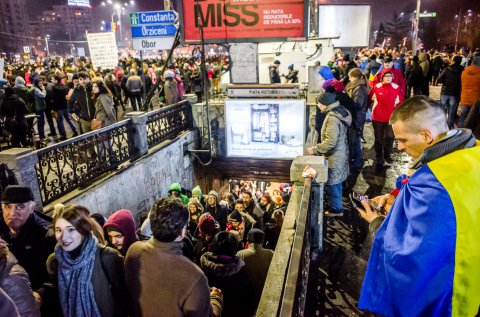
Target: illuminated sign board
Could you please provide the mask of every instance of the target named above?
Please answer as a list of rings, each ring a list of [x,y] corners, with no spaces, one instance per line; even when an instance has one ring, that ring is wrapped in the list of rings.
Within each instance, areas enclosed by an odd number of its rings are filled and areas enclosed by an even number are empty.
[[[88,0],[68,0],[68,5],[72,6],[89,7],[90,7],[90,1]]]
[[[183,14],[184,38],[186,43],[200,42],[200,25],[203,25],[204,38],[207,43],[242,42],[265,42],[291,40],[304,41],[307,36],[307,7],[308,1],[298,0],[273,1],[259,0],[250,0],[246,1],[230,0],[221,1],[215,0],[183,0]]]
[[[286,99],[282,100],[278,99],[230,99],[225,101],[225,108],[226,120],[225,124],[226,136],[226,151],[227,157],[237,157],[267,159],[293,159],[304,154],[305,127],[305,100]]]

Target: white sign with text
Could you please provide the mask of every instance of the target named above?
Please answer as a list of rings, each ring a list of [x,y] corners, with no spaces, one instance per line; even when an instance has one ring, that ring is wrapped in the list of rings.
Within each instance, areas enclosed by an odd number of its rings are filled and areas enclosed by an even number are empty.
[[[118,51],[115,37],[115,33],[111,32],[104,32],[102,33],[88,33],[87,38],[90,54],[94,68],[113,69],[117,66],[119,58],[118,57]]]

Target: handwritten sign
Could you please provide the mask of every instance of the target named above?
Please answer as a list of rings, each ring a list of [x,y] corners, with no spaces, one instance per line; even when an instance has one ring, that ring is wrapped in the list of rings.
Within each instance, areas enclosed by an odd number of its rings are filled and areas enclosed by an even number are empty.
[[[90,54],[94,68],[113,69],[117,66],[118,62],[118,51],[115,37],[115,33],[111,32],[105,32],[101,33],[88,33],[87,38]]]

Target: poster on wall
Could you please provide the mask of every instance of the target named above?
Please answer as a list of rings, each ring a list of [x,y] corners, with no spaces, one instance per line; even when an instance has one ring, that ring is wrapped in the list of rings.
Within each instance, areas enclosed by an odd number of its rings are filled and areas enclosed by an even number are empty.
[[[93,65],[94,68],[113,69],[117,66],[118,62],[118,51],[115,37],[115,33],[111,32],[104,32],[102,33],[88,33],[87,36],[88,45]]]
[[[284,41],[307,41],[307,9],[308,1],[296,0],[273,1],[269,0],[250,0],[246,1],[230,0],[219,1],[215,0],[182,0],[182,9],[178,11],[183,13],[184,39],[186,43],[200,43],[200,25],[203,25],[204,38],[206,43],[259,42]]]
[[[231,82],[235,84],[258,84],[258,73],[257,48],[258,44],[254,43],[232,43],[229,50],[231,63]]]
[[[237,157],[267,159],[293,159],[299,156],[303,155],[304,148],[305,128],[305,100],[255,99],[231,99],[225,101],[225,106],[226,120],[225,124],[226,136],[226,149],[227,157]]]

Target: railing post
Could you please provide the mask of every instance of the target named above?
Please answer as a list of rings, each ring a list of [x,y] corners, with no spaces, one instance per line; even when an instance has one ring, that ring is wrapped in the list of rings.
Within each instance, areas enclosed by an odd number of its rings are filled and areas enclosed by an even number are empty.
[[[328,177],[328,164],[323,156],[299,156],[292,163],[290,174],[291,181],[303,182],[302,172],[306,166],[309,166],[318,172],[312,183],[312,192],[310,208],[311,212],[310,227],[313,232],[312,243],[312,250],[318,250],[322,248],[323,214],[323,193],[324,185],[327,181]]]
[[[136,111],[126,114],[126,118],[127,117],[131,118],[132,122],[132,141],[135,151],[135,159],[144,155],[148,153],[148,149],[147,126],[147,122],[148,116],[144,113],[146,112]]]
[[[43,207],[40,188],[37,177],[35,166],[38,162],[38,154],[27,148],[12,148],[4,151],[0,152],[0,163],[5,163],[9,169],[13,171],[19,185],[30,187],[34,195],[36,205],[41,210]]]

